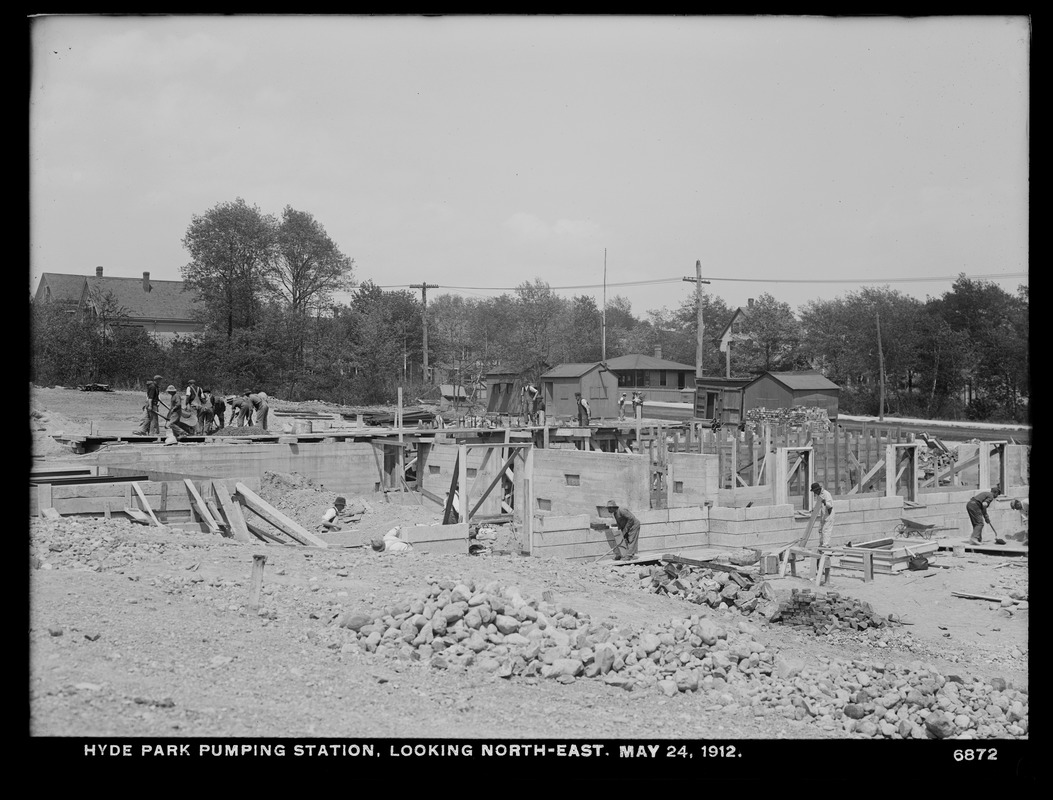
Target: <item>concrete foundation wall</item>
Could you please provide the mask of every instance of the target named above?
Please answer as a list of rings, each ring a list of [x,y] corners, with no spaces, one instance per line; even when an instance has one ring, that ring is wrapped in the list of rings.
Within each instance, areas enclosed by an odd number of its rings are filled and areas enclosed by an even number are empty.
[[[381,458],[379,450],[375,459],[371,444],[360,442],[313,442],[301,444],[288,443],[214,444],[164,447],[127,445],[108,449],[84,457],[87,461],[114,475],[147,474],[154,480],[177,479],[188,477],[196,480],[216,478],[261,478],[265,472],[297,473],[309,478],[318,486],[353,498],[371,495],[376,491],[381,477],[376,462]]]
[[[143,510],[130,482],[59,485],[43,484],[30,488],[29,516],[37,516],[42,509],[52,507],[62,515],[83,515],[104,516],[106,512],[123,515],[124,507]],[[151,509],[160,521],[185,521],[191,518],[191,506],[188,491],[182,479],[170,481],[141,481],[137,482]],[[251,491],[258,492],[260,488],[259,478],[241,480]],[[210,496],[201,481],[194,481],[195,487],[204,498]],[[223,482],[229,489],[233,490],[234,480]]]
[[[444,498],[449,490],[453,479],[458,450],[457,444],[437,443],[430,447],[422,469],[418,466],[418,484],[428,491]],[[512,451],[501,450],[496,445],[488,460],[484,457],[488,448],[476,446],[468,449],[467,468],[470,506],[474,507],[480,496],[497,474],[498,470]],[[483,515],[502,514],[500,506],[502,495],[501,486],[497,485],[476,513]],[[484,458],[487,463],[483,468]],[[522,463],[520,458],[516,463]]]
[[[571,450],[535,449],[533,453],[533,476],[534,514],[563,516],[581,514],[593,517],[607,513],[602,510],[608,500],[612,499],[636,513],[649,508],[649,464],[647,456]],[[523,461],[516,459],[515,490],[516,498],[523,497]]]
[[[620,532],[590,528],[590,521],[594,515],[582,514],[563,516],[551,515],[543,517],[535,526],[532,555],[538,557],[580,561],[593,561],[610,554],[616,542],[620,540]],[[638,545],[638,555],[659,555],[691,548],[705,547],[708,543],[707,508],[660,509],[635,512],[642,525]]]
[[[401,538],[412,545],[414,553],[441,554],[468,554],[469,549],[468,526],[467,522],[449,525],[419,525],[402,527]],[[375,536],[361,531],[341,531],[317,534],[332,547],[343,548],[361,547],[369,548],[371,539]]]
[[[670,507],[702,506],[708,501],[717,502],[719,489],[719,456],[715,454],[677,453],[667,453],[668,479],[672,488],[669,503]]]

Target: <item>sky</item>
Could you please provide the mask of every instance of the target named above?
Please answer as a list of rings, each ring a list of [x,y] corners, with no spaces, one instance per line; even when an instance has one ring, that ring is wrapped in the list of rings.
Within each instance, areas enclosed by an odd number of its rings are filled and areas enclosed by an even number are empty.
[[[702,264],[704,289],[736,307],[765,292],[793,307],[881,285],[921,298],[943,295],[960,272],[1013,292],[1028,281],[1030,19],[1026,17],[568,16],[52,16],[30,17],[30,292],[44,272],[117,276],[177,280],[190,256],[181,242],[194,216],[237,198],[278,217],[286,206],[311,213],[355,265],[354,278],[397,290],[427,281],[429,300],[444,293],[486,299],[538,278],[563,296],[624,297],[638,317],[692,299],[696,261]]]

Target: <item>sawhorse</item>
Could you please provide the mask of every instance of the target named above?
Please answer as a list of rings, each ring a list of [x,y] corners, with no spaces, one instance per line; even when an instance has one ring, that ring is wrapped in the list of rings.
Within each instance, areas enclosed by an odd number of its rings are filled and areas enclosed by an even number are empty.
[[[796,559],[801,557],[815,560],[815,575],[814,582],[818,586],[829,581],[829,574],[831,566],[829,553],[816,552],[796,546],[790,546],[781,552],[780,578],[785,576],[788,567],[793,577],[797,577],[796,570]]]

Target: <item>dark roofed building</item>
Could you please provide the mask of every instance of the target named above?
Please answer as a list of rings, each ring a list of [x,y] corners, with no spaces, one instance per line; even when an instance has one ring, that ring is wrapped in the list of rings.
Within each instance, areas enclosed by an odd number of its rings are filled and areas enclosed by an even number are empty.
[[[574,418],[578,414],[575,393],[580,393],[588,400],[592,416],[596,418],[617,416],[617,376],[600,362],[586,363],[567,363],[558,365],[540,375],[541,389],[548,415]]]
[[[94,277],[56,273],[43,273],[34,296],[36,302],[58,302],[74,307],[82,313],[97,316],[103,311],[116,312],[120,315],[119,325],[140,327],[156,338],[164,340],[179,335],[190,335],[202,332],[203,324],[194,318],[196,293],[184,290],[184,282],[152,279],[149,272],[144,272],[141,278],[104,277],[102,267],[97,267]]]
[[[826,409],[827,416],[832,420],[837,418],[840,387],[816,371],[790,371],[788,372],[766,372],[753,379],[743,388],[743,414],[755,408],[790,408],[795,406],[818,407]]]

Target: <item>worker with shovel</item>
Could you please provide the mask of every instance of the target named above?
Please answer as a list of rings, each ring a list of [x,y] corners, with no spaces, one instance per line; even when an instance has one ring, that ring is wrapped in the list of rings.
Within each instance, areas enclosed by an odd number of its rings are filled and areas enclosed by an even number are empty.
[[[620,507],[613,499],[608,501],[606,508],[612,514],[615,524],[622,535],[622,539],[614,546],[614,561],[632,560],[636,556],[640,529],[640,522],[630,510]]]
[[[135,431],[135,435],[159,435],[159,417],[158,406],[160,394],[160,383],[163,378],[159,375],[155,375],[152,380],[146,381],[146,394],[147,398],[144,408],[144,416],[139,428]]]
[[[982,533],[985,522],[991,526],[996,538],[996,544],[1005,544],[1005,540],[997,538],[998,534],[988,516],[988,507],[1000,493],[999,487],[995,487],[989,491],[981,492],[969,500],[965,506],[972,526],[972,532],[969,543],[973,545],[980,545],[982,541]]]

